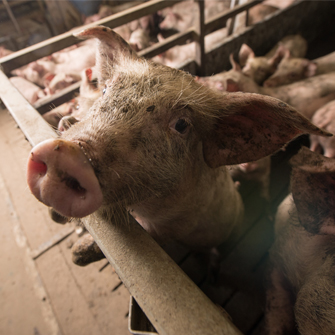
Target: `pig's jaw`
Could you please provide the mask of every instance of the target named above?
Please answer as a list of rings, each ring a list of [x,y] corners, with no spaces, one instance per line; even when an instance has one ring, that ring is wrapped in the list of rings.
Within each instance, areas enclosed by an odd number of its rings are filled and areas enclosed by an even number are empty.
[[[57,139],[52,139],[43,142],[34,147],[31,152],[28,160],[27,169],[27,183],[32,193],[38,200],[51,207],[64,216],[80,218],[91,214],[101,206],[103,198],[99,183],[88,160],[77,144],[68,141]]]
[[[226,168],[212,169],[208,167],[192,189],[192,191],[185,194],[179,192],[163,199],[150,199],[141,203],[128,207],[128,211],[141,225],[146,230],[159,242],[165,242],[169,240],[176,240],[192,248],[208,248],[219,245],[227,238],[234,227],[239,224],[243,216],[243,203]]]

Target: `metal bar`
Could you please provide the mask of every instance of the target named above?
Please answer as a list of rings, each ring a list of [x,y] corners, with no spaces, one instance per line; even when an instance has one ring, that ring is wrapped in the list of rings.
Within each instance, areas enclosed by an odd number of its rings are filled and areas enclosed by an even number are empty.
[[[71,100],[75,95],[75,94],[79,92],[79,88],[81,83],[81,81],[80,81],[71,85],[57,93],[52,95],[45,98],[40,99],[32,106],[37,110],[38,110],[40,114],[43,114],[50,111],[52,109],[66,102]]]
[[[18,125],[23,132],[29,142],[34,146],[40,142],[47,138],[54,138],[58,136],[53,129],[49,125],[41,116],[26,100],[21,94],[12,84],[6,76],[1,70],[0,73],[0,97],[8,110],[12,115]]]
[[[196,48],[195,49],[195,60],[198,66],[197,75],[202,76],[206,75],[205,74],[205,37],[205,4],[203,0],[195,0],[198,6],[199,10],[198,31],[198,37],[197,41],[195,41]]]
[[[160,335],[173,335],[177,334],[192,335],[210,335],[214,334],[237,335],[241,333],[232,323],[210,300],[148,234],[144,230],[131,216],[128,225],[112,224],[104,221],[94,222],[85,222],[85,225],[119,276],[122,281]]]
[[[4,72],[8,74],[14,69],[29,63],[49,54],[63,49],[79,42],[78,39],[73,36],[73,31],[70,31],[51,38],[47,40],[21,50],[2,58],[0,63]],[[152,0],[116,14],[110,16],[85,26],[85,28],[93,27],[99,25],[103,25],[114,28],[142,17],[156,12],[161,9],[175,4],[175,1],[156,0]],[[78,29],[83,29],[83,27],[78,27]]]
[[[214,31],[222,28],[225,27],[226,23],[228,19],[234,17],[238,14],[264,1],[265,0],[252,0],[247,3],[242,5],[236,6],[235,8],[228,11],[223,14],[220,14],[205,22],[205,35],[209,34]]]
[[[139,52],[138,53],[139,56],[144,56],[142,57],[150,58],[155,56],[179,44],[184,44],[188,39],[194,40],[196,34],[195,29],[191,28],[186,31],[182,33],[178,33],[171,36],[165,39],[164,42],[161,42],[154,45]]]

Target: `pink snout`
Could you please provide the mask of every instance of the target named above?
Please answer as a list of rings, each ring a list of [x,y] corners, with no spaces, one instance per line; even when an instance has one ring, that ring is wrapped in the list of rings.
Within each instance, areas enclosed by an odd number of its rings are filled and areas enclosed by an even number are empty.
[[[98,209],[102,205],[103,197],[98,180],[90,163],[84,153],[76,143],[59,139],[51,139],[43,142],[34,147],[30,153],[27,166],[27,183],[32,193],[38,200],[51,207],[63,216],[80,218],[89,215]]]

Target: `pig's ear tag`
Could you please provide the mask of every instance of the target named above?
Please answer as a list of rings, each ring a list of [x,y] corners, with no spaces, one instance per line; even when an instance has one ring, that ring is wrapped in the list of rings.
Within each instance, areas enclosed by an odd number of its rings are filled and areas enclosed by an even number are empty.
[[[315,126],[307,119],[297,112],[294,108],[283,102],[274,98],[262,95],[249,93],[227,93],[222,101],[222,114],[217,118],[215,123],[203,141],[204,158],[206,162],[210,167],[215,168],[224,165],[230,165],[248,162],[255,161],[276,152],[288,142],[297,136],[304,133],[315,134],[321,136],[327,136],[331,135]]]
[[[90,28],[86,29],[79,32],[74,33],[74,37],[75,36],[82,39],[95,38],[98,40],[97,46],[96,59],[96,65],[98,72],[98,76],[99,82],[103,82],[109,78],[111,74],[110,72],[111,66],[107,66],[115,63],[119,63],[120,58],[126,58],[135,59],[139,58],[136,53],[124,39],[118,34],[108,27],[100,26]]]

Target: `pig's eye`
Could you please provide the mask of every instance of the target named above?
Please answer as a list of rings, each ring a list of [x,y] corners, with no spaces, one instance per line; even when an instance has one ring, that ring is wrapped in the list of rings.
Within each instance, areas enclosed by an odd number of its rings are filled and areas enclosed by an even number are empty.
[[[186,120],[182,119],[180,119],[176,122],[175,126],[175,130],[182,134],[185,133],[186,130],[189,124],[188,124]]]

